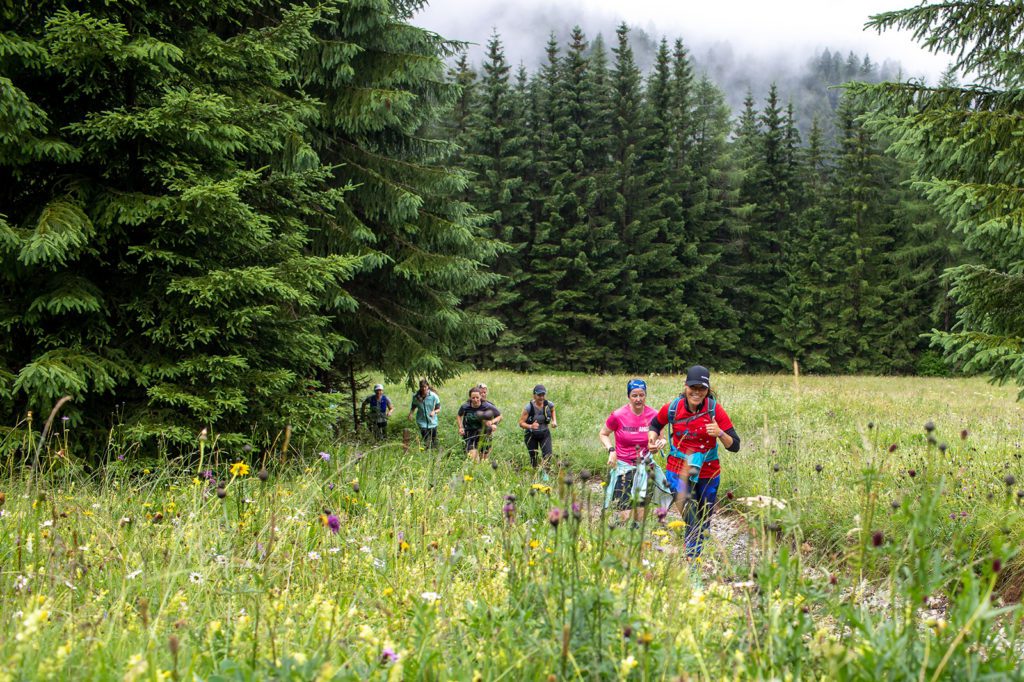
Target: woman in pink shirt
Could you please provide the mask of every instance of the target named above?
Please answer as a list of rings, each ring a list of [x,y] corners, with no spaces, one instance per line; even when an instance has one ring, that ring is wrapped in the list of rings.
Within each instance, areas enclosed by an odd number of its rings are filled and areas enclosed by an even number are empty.
[[[648,450],[648,430],[651,419],[658,413],[646,404],[646,383],[641,379],[631,379],[627,385],[628,403],[612,412],[601,429],[599,437],[608,453],[608,468],[612,469],[606,494],[606,507],[613,505],[618,510],[623,521],[629,516],[629,510],[634,509],[634,520],[642,519],[644,507],[647,503],[648,477],[643,474],[643,461]],[[614,445],[610,440],[614,435]],[[638,464],[641,472],[638,477]]]

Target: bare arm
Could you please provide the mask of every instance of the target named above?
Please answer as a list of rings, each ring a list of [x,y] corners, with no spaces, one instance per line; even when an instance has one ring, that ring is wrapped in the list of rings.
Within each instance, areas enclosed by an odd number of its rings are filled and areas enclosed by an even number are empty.
[[[602,444],[608,452],[607,466],[610,468],[615,466],[617,462],[617,457],[615,445],[612,442],[611,437],[613,432],[604,424],[600,430],[599,437]]]
[[[532,430],[537,425],[527,423],[528,412],[525,408],[521,414],[518,425],[522,428],[526,430]]]

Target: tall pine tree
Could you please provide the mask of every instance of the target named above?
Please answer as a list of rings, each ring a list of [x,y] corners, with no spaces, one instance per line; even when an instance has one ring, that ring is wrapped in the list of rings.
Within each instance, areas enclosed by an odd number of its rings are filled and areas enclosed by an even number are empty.
[[[336,184],[310,145],[319,113],[316,102],[293,87],[295,62],[315,41],[313,31],[323,15],[316,8],[237,2],[165,6],[82,2],[69,11],[62,3],[35,3],[29,13],[8,4],[0,12],[4,24],[19,31],[0,36],[3,123],[0,127],[0,206],[0,301],[0,396],[9,425],[27,409],[48,410],[61,395],[72,395],[71,419],[105,431],[117,403],[129,436],[186,442],[205,426],[222,432],[222,441],[238,440],[253,430],[276,430],[301,414],[304,424],[317,410],[304,391],[350,342],[332,326],[332,317],[356,303],[345,289],[354,275],[373,264],[372,257],[343,250],[308,248],[323,232],[333,229],[344,206],[345,183]]]
[[[463,299],[492,284],[496,277],[483,266],[493,261],[499,246],[485,237],[483,220],[464,199],[468,181],[465,172],[449,165],[454,143],[436,136],[441,115],[466,91],[446,79],[443,57],[455,54],[463,47],[408,23],[408,11],[385,0],[339,0],[318,29],[318,45],[303,55],[301,77],[304,90],[323,103],[316,149],[325,160],[336,165],[336,183],[351,187],[337,229],[323,235],[319,248],[356,251],[375,265],[373,270],[358,275],[348,289],[359,306],[336,317],[335,324],[353,344],[353,351],[337,369],[351,377],[353,370],[375,368],[394,378],[404,377],[411,383],[418,375],[444,380],[467,367],[463,360],[471,348],[487,342],[500,330],[497,321],[462,305]]]

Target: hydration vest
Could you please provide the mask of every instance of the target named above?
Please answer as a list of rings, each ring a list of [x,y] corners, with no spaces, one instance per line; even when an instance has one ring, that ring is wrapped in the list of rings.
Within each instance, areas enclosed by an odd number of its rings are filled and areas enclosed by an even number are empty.
[[[553,404],[546,400],[542,412],[538,413],[537,409],[532,399],[527,405],[526,410],[528,414],[526,421],[528,424],[537,423],[542,427],[537,431],[542,431],[547,430],[548,426],[552,419],[552,410]]]
[[[689,456],[689,465],[700,469],[705,462],[713,461],[718,459],[718,442],[716,438],[714,446],[706,452],[696,452],[686,455],[677,448],[674,425],[679,424],[687,424],[707,414],[711,420],[715,419],[716,401],[708,395],[707,402],[707,409],[688,417],[676,418],[680,401],[685,400],[684,396],[680,395],[673,400],[669,407],[668,416],[670,432],[669,437],[670,450],[666,468],[675,473],[680,473]],[[685,428],[679,437],[685,437],[690,431]]]

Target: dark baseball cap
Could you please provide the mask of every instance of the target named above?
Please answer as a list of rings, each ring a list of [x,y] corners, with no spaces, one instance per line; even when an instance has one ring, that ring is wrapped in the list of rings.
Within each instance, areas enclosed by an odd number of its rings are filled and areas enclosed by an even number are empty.
[[[547,393],[545,386],[541,384],[537,384],[533,390],[533,394],[538,395]]]
[[[708,369],[698,365],[690,367],[687,371],[686,386],[701,386],[706,388],[710,388],[710,374]]]

